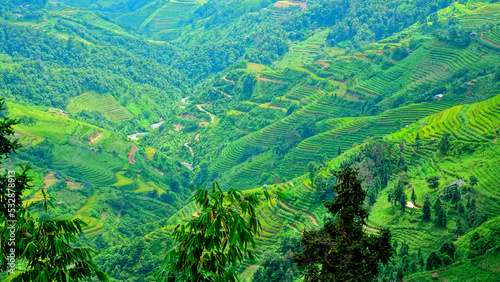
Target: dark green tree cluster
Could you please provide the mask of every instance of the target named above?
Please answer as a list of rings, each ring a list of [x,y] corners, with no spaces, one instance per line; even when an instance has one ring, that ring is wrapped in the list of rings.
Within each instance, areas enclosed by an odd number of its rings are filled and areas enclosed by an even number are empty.
[[[447,214],[445,208],[441,202],[442,201],[438,198],[437,198],[434,205],[433,204],[433,208],[435,215],[435,225],[438,227],[442,228],[446,228],[447,224]]]
[[[476,199],[474,198],[473,194],[467,194],[463,197],[468,200],[461,199],[454,205],[457,211],[458,216],[456,224],[457,228],[455,232],[461,235],[466,233],[466,232],[479,226],[484,222],[488,220],[487,216],[485,215],[477,209]]]
[[[338,194],[333,202],[324,200],[325,207],[334,218],[328,220],[323,228],[313,231],[304,231],[302,241],[303,248],[301,253],[293,255],[293,260],[297,263],[297,267],[305,277],[305,281],[368,281],[379,275],[379,263],[386,264],[392,255],[390,243],[391,237],[390,231],[385,229],[381,231],[379,235],[367,235],[363,229],[369,213],[362,206],[367,193],[361,188],[361,181],[357,179],[358,172],[347,166],[343,169],[335,173],[339,184],[333,188]]]
[[[360,2],[358,5],[352,6],[349,1],[343,0],[330,0],[324,2],[320,5],[312,7],[302,14],[293,16],[287,21],[287,29],[296,31],[305,28],[309,29],[321,27],[333,27],[328,37],[332,45],[343,41],[349,37],[355,47],[362,46],[370,42],[384,38],[395,32],[397,32],[419,21],[424,21],[428,15],[451,4],[450,0],[431,1],[427,0],[409,3],[401,1],[393,1],[387,2],[383,5],[377,5],[378,2],[373,0]]]
[[[434,251],[430,253],[426,261],[425,268],[425,270],[434,270],[439,268],[443,266],[446,266],[451,265],[455,258],[455,254],[456,250],[455,245],[451,242],[445,242],[441,247],[439,251],[440,252],[434,252]]]
[[[407,174],[403,172],[398,175],[396,184],[394,188],[388,193],[388,201],[394,204],[394,205],[398,204],[402,212],[406,211],[407,199],[407,195],[405,191],[406,188],[409,183],[409,179]],[[415,196],[413,189],[412,192],[412,202],[415,197],[416,200],[416,194]]]
[[[300,274],[296,268],[292,259],[293,254],[301,251],[300,238],[297,236],[285,234],[283,238],[279,242],[277,251],[266,252],[263,256],[259,267],[254,274],[252,281],[260,282],[283,281],[292,282],[296,280]]]
[[[439,183],[440,177],[438,176],[429,176],[431,177],[427,177],[426,180],[428,184],[429,188],[433,189],[434,190],[438,188],[439,187]]]

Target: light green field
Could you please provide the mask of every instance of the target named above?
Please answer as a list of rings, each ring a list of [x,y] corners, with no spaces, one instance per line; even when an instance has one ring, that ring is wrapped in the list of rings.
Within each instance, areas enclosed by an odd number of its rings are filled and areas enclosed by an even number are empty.
[[[242,115],[246,113],[243,112],[235,110],[230,110],[232,111],[227,112],[227,115]]]
[[[325,53],[326,56],[328,53],[328,51],[325,47],[326,38],[329,32],[329,28],[317,33],[303,41],[291,43],[289,52],[285,53],[280,61],[273,63],[272,67],[279,69],[283,69],[293,67],[298,67],[310,64],[314,62],[314,58],[320,54]],[[339,53],[341,49],[332,49],[331,51],[335,53]]]
[[[150,147],[147,147],[145,151],[147,155],[148,159],[152,160],[153,159],[156,152],[157,151]]]
[[[97,202],[99,197],[98,196],[96,192],[94,190],[94,193],[90,196],[88,197],[86,202],[84,206],[77,211],[78,216],[79,215],[86,216],[90,216],[90,212],[92,208]]]
[[[78,113],[84,110],[91,112],[94,111],[100,112],[104,117],[113,122],[119,122],[132,119],[134,116],[123,107],[113,96],[109,95],[101,95],[94,92],[87,92],[71,99],[67,107],[67,111],[74,113]]]
[[[128,178],[122,175],[126,172],[122,171],[119,171],[121,172],[116,173],[117,180],[118,181],[111,186],[123,186],[131,184],[134,182],[133,180]]]
[[[247,69],[252,70],[254,70],[259,71],[265,68],[265,65],[263,65],[255,63],[247,63]]]
[[[51,139],[57,143],[63,143],[67,142],[69,136],[75,136],[78,138],[84,138],[84,136],[79,133],[97,131],[98,128],[89,124],[70,119],[51,113],[39,110],[34,107],[27,107],[9,102],[6,103],[9,108],[10,117],[15,118],[20,118],[24,117],[31,118],[35,121],[33,124],[24,124],[22,123],[14,126],[14,128],[20,135],[21,142],[26,145],[36,145],[47,138]]]

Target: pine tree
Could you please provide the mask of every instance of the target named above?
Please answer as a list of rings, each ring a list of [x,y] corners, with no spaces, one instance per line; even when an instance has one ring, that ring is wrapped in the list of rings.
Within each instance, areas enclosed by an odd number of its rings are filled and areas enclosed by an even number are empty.
[[[309,177],[311,181],[311,188],[314,188],[314,184],[315,174],[317,170],[317,166],[316,163],[310,161],[308,165]]]
[[[417,150],[419,150],[423,143],[422,142],[420,137],[420,133],[418,132],[415,139],[415,144],[417,148]]]
[[[407,197],[404,192],[403,192],[400,197],[399,202],[400,206],[400,210],[404,212],[406,208],[406,201]]]
[[[405,160],[403,154],[401,154],[398,164],[398,167],[400,172],[404,172],[407,171],[407,168]]]
[[[435,252],[431,252],[426,262],[426,270],[428,271],[438,269],[441,265],[442,263],[439,257]]]
[[[324,205],[333,216],[325,224],[322,229],[310,231],[304,231],[302,237],[303,248],[301,253],[293,255],[293,260],[297,263],[297,267],[305,276],[304,281],[367,281],[376,277],[379,272],[379,263],[387,264],[392,254],[390,243],[391,235],[389,229],[383,229],[379,235],[369,234],[364,231],[363,227],[368,216],[368,211],[362,207],[367,193],[361,188],[361,181],[357,179],[358,171],[346,166],[343,170],[335,172],[339,184],[333,188],[339,195],[332,201],[323,201]],[[344,254],[352,254],[347,256]]]
[[[393,204],[396,204],[396,201],[401,203],[401,200],[404,194],[404,191],[403,186],[401,182],[398,182],[398,183],[394,192],[394,197],[395,203]]]
[[[397,282],[403,281],[404,276],[403,273],[402,267],[398,267],[397,270],[396,277],[396,281],[399,281]]]
[[[392,246],[392,248],[395,256],[396,254],[397,256],[398,244],[399,246],[398,240],[394,240],[394,242]]]
[[[430,202],[426,199],[424,202],[424,204],[422,210],[423,214],[422,215],[422,220],[425,221],[429,221],[431,218],[431,213]]]
[[[414,205],[416,204],[417,197],[415,193],[414,188],[412,188],[412,191],[411,200]]]
[[[462,226],[462,219],[461,221],[460,217],[458,217],[456,223],[456,229],[455,233],[460,235],[461,234],[463,233]]]
[[[337,156],[340,156],[342,152],[341,150],[341,146],[339,144],[338,148],[338,152]]]
[[[435,204],[433,205],[433,209],[436,217],[437,215],[438,217],[439,210],[441,209],[442,205],[442,204],[439,198],[437,198]]]
[[[424,261],[423,256],[421,250],[421,248],[418,249],[417,258],[417,262],[420,268],[420,270],[423,270],[424,266]]]
[[[437,227],[446,228],[447,224],[447,220],[446,211],[445,212],[444,208],[440,208],[438,212],[438,214],[436,219],[436,223],[435,223]]]
[[[473,175],[471,175],[469,179],[469,185],[473,187],[478,183],[476,182],[478,182],[476,177]]]
[[[409,245],[404,241],[403,241],[400,248],[399,253],[399,257],[404,257],[405,255],[409,255]]]
[[[446,155],[448,151],[450,146],[449,141],[450,133],[446,132],[441,139],[439,145],[439,150],[441,154]]]
[[[454,204],[458,203],[460,200],[461,199],[460,192],[458,189],[454,189],[452,192],[452,194],[451,203]]]

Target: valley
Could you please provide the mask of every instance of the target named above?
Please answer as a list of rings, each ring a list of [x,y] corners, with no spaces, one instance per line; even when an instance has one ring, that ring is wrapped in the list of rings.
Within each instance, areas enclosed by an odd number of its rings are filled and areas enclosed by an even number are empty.
[[[50,210],[34,209],[32,214],[41,219],[81,220],[85,223],[78,238],[80,243],[97,251],[93,258],[97,266],[114,281],[157,281],[158,271],[165,270],[165,254],[179,247],[173,235],[177,226],[213,216],[193,200],[195,187],[213,187],[215,180],[225,193],[233,187],[247,196],[260,193],[254,209],[262,228],[251,248],[259,258],[254,261],[246,258],[240,263],[227,263],[241,281],[306,281],[291,257],[301,250],[304,231],[319,230],[333,220],[323,203],[339,196],[331,188],[339,182],[333,173],[347,166],[357,168],[366,199],[361,204],[370,213],[362,229],[373,236],[386,228],[391,231],[391,261],[379,265],[377,281],[433,281],[436,274],[441,281],[499,281],[500,215],[500,147],[498,142],[500,123],[500,4],[493,1],[390,1],[382,5],[376,1],[307,1],[185,1],[143,0],[76,1],[9,0],[0,7],[0,70],[0,96],[6,103],[1,115],[19,121],[12,127],[22,147],[2,163],[2,168],[19,171],[29,163],[32,189],[22,193],[23,205],[42,200],[46,193],[56,207]],[[12,277],[2,271],[0,281],[11,281]],[[97,281],[95,276],[82,281]]]

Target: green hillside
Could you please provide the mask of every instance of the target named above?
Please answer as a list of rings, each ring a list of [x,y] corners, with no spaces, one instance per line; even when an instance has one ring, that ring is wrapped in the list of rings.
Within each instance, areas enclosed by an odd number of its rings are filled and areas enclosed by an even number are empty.
[[[468,199],[476,199],[480,216],[466,230],[473,230],[474,226],[478,226],[478,230],[483,230],[483,225],[499,227],[495,223],[500,215],[498,193],[495,180],[486,175],[495,175],[494,171],[500,167],[494,162],[489,162],[483,156],[491,156],[492,161],[496,160],[498,149],[496,142],[498,138],[496,130],[500,125],[499,120],[491,116],[492,111],[496,112],[500,107],[497,101],[500,95],[486,101],[470,105],[461,105],[435,114],[420,120],[408,128],[391,135],[386,135],[381,139],[373,138],[369,141],[335,158],[319,171],[318,178],[328,177],[328,171],[338,169],[341,165],[350,164],[362,168],[371,161],[373,167],[375,159],[381,156],[372,156],[364,148],[374,148],[381,143],[398,149],[387,156],[389,162],[403,158],[408,165],[403,174],[409,179],[418,199],[438,199],[449,193],[448,184],[458,179],[469,179],[472,174],[479,180],[477,185],[472,187],[461,197],[464,202]],[[321,194],[320,187],[313,189],[311,183],[306,174],[277,185],[268,186],[268,190],[284,192],[288,197],[284,201],[265,203],[259,208],[264,231],[258,242],[257,250],[264,250],[269,246],[278,244],[277,238],[292,230],[296,232],[306,229],[316,228],[324,219],[324,210],[320,203]],[[378,195],[375,203],[372,207],[367,230],[374,231],[389,226],[396,241],[407,243],[413,252],[419,247],[425,255],[435,249],[436,244],[440,244],[445,240],[457,232],[455,222],[469,220],[463,215],[457,214],[453,205],[445,204],[448,215],[448,226],[444,229],[434,227],[434,223],[425,223],[420,220],[421,214],[420,210],[423,200],[417,200],[416,205],[420,207],[411,209],[401,213],[399,208],[386,200],[396,185],[401,174],[395,175],[399,168],[395,167],[389,180],[388,186],[380,191],[374,190]],[[428,133],[427,129],[438,127],[437,123],[428,122],[440,118],[442,126],[453,138],[451,148],[446,156],[437,152],[439,139],[442,135],[431,134],[437,141],[432,141],[423,133]],[[448,275],[475,267],[475,262],[462,261],[456,269],[439,271]],[[437,190],[428,189],[425,179],[433,175],[439,175],[441,184]],[[167,226],[146,235],[148,239],[164,238],[170,230]],[[470,237],[468,233],[455,243],[464,256],[469,248],[463,245]],[[460,119],[456,122],[457,116],[462,117],[478,108],[483,109],[488,105],[492,105],[486,110],[476,112],[475,119]],[[195,214],[196,210],[193,205],[187,213],[185,208],[179,212],[180,218],[185,220]],[[476,120],[489,121],[489,125],[480,132],[478,128],[471,129]],[[423,142],[419,147],[411,137],[415,134],[420,134]],[[476,140],[474,134],[460,135],[464,131],[471,130],[485,139]],[[483,273],[484,277],[496,277],[492,271]],[[496,218],[495,220],[479,225],[488,218]],[[410,140],[403,143],[403,150],[399,149],[401,140]],[[492,256],[480,259],[491,262]],[[446,124],[456,121],[454,128]],[[460,139],[460,136],[467,136],[467,139]],[[253,271],[257,269],[247,264]],[[449,112],[457,112],[450,116]],[[245,270],[244,275],[250,275]],[[257,191],[261,188],[247,192]],[[374,188],[367,186],[369,190]]]
[[[203,0],[60,0],[7,0],[0,3],[0,78],[0,98],[5,98],[6,108],[0,116],[17,119],[14,136],[24,146],[2,162],[2,169],[21,171],[21,165],[30,164],[33,189],[22,194],[24,205],[42,199],[45,192],[57,207],[45,213],[35,206],[31,211],[37,219],[80,219],[85,223],[78,241],[98,251],[93,261],[115,281],[155,281],[154,272],[164,269],[165,254],[177,245],[171,235],[177,226],[204,215],[198,204],[189,200],[195,187],[211,187],[216,180],[225,192],[232,187],[246,194],[269,191],[272,201],[260,195],[257,213],[263,230],[256,240],[257,261],[245,260],[234,269],[242,281],[304,281],[292,258],[301,249],[303,230],[320,230],[330,218],[322,201],[336,199],[331,187],[338,183],[333,172],[347,166],[357,168],[367,197],[362,205],[370,212],[363,230],[373,234],[387,227],[391,231],[393,255],[388,264],[379,266],[378,281],[499,281],[500,211],[500,147],[498,142],[500,123],[500,3],[493,1],[379,1],[371,0],[283,1],[251,0],[239,1]],[[0,272],[0,281],[11,281],[6,272]],[[25,261],[18,264],[19,271],[26,267]]]

